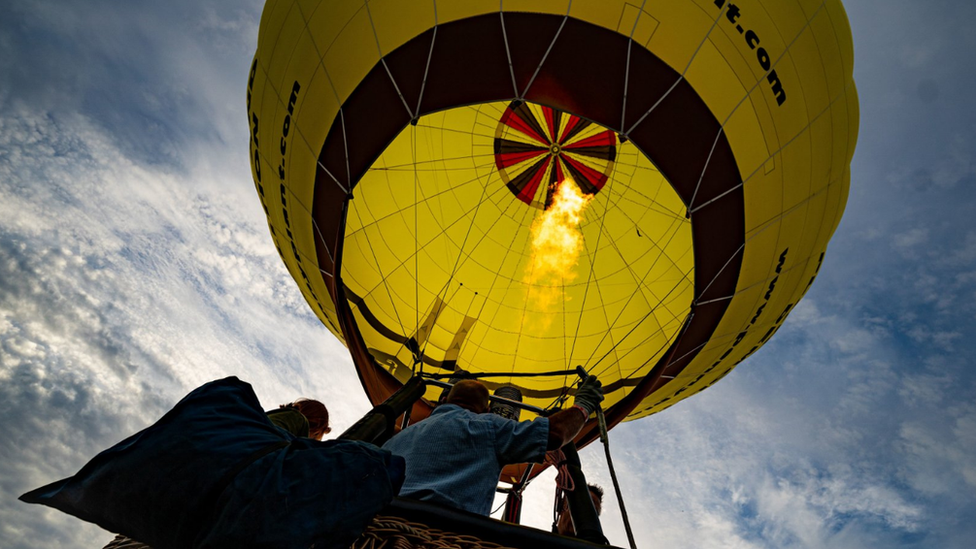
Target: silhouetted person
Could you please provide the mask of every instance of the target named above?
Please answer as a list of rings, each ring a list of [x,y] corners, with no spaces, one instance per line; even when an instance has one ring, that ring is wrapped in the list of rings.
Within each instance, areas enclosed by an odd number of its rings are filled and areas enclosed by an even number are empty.
[[[280,405],[278,409],[266,412],[268,417],[274,425],[298,437],[310,438],[316,440],[321,440],[323,436],[331,431],[329,424],[329,414],[325,405],[319,401],[313,399],[301,398],[291,403]],[[150,546],[131,539],[119,533],[104,549],[151,549]]]
[[[366,442],[347,440],[313,440],[329,430],[327,409],[319,403],[302,399],[270,413],[264,411],[251,385],[233,376],[203,384],[186,395],[157,421],[94,456],[75,474],[20,495],[23,502],[48,506],[160,549],[214,548],[221,547],[346,549],[365,529],[376,513],[396,496],[405,474],[403,459]],[[118,539],[108,547],[138,547],[130,541]]]
[[[568,499],[563,497],[560,504],[560,508],[555,523],[555,532],[564,536],[572,537],[576,537],[576,529],[573,521]],[[587,488],[591,497],[595,510],[599,516],[602,512],[602,504],[604,493],[603,488],[594,484],[588,484]]]
[[[289,404],[282,404],[278,409],[267,412],[268,418],[277,426],[296,436],[310,438],[316,440],[321,440],[323,436],[331,431],[328,411],[324,404],[316,400],[301,398]]]

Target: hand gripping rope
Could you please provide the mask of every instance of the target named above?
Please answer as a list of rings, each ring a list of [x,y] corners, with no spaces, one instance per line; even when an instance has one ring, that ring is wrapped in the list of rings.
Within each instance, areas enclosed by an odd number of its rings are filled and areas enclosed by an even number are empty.
[[[608,467],[612,480],[618,503],[624,524],[625,529],[631,549],[636,549],[636,545],[629,519],[625,506],[620,487],[612,460],[609,445],[608,431],[604,414],[601,405],[597,404],[595,411],[600,432],[600,439],[604,446]],[[577,366],[576,373],[581,377],[581,384],[588,376],[586,370],[581,366]]]

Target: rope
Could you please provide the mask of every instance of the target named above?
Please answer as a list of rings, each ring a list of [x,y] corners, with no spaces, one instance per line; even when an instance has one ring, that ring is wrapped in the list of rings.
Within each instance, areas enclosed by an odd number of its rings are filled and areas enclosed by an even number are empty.
[[[574,482],[569,472],[565,455],[561,449],[557,449],[549,452],[547,452],[546,461],[550,463],[557,471],[557,476],[555,480],[557,490],[568,491],[573,491],[575,488]]]
[[[565,455],[561,449],[557,449],[546,453],[546,462],[553,466],[557,470],[557,475],[555,479],[556,488],[553,509],[553,520],[552,531],[556,532],[559,515],[563,507],[563,503],[565,499],[565,492],[575,490],[575,484],[569,472]]]
[[[109,544],[104,547],[104,549],[152,549],[151,547],[131,539],[119,533]]]
[[[620,487],[612,460],[609,445],[608,432],[605,417],[602,408],[597,406],[596,411],[600,432],[600,439],[604,446],[608,466],[617,498],[629,543],[631,549],[636,549],[636,545],[629,519],[625,506]]]

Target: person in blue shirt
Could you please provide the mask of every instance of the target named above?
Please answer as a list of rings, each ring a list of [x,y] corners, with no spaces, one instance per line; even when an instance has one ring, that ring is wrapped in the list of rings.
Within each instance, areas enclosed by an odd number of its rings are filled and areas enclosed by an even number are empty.
[[[575,437],[603,398],[601,381],[590,375],[579,388],[572,407],[533,421],[517,422],[488,412],[489,394],[484,384],[474,380],[462,380],[454,385],[443,404],[439,405],[428,418],[410,426],[391,438],[383,447],[406,461],[405,479],[400,491],[400,496],[442,504],[485,516],[490,514],[493,497],[502,468],[509,464],[543,461],[547,451],[558,449]]]

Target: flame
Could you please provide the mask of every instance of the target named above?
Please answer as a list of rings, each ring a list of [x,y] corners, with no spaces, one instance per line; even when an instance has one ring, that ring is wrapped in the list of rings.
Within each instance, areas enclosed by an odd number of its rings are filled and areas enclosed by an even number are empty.
[[[534,219],[530,228],[531,244],[531,256],[524,280],[529,286],[529,297],[545,312],[562,292],[561,286],[573,281],[576,277],[575,269],[583,246],[583,236],[579,227],[584,210],[592,199],[592,196],[584,194],[570,177],[558,184],[550,206]]]

